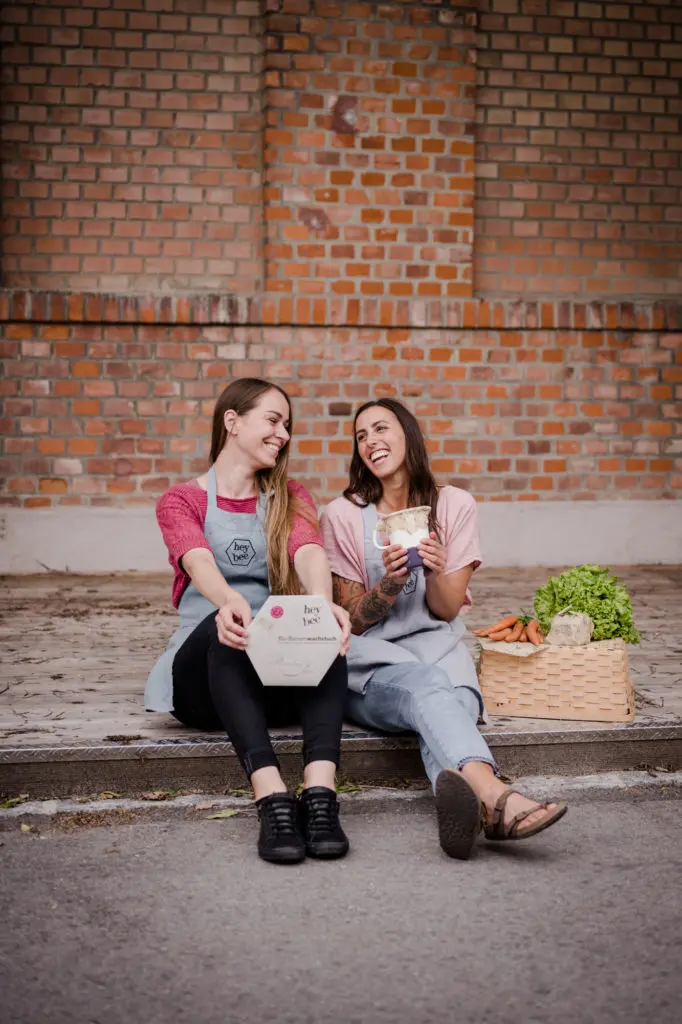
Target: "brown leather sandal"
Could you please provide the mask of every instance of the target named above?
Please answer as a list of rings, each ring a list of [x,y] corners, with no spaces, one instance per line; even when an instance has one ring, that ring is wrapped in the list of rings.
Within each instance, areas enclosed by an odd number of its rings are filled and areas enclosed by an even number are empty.
[[[562,802],[557,804],[556,809],[527,828],[519,829],[519,824],[531,815],[542,809],[549,809],[550,802],[539,802],[529,810],[518,813],[507,825],[504,821],[504,811],[507,801],[512,794],[519,791],[509,788],[498,799],[493,810],[491,822],[487,820],[487,814],[484,810],[484,834],[487,839],[493,841],[519,840],[531,837],[551,826],[563,817],[568,809],[566,804]]]
[[[455,859],[466,860],[472,855],[482,824],[482,809],[480,801],[473,789],[459,771],[454,769],[444,769],[436,778],[435,797],[440,846],[446,855]]]

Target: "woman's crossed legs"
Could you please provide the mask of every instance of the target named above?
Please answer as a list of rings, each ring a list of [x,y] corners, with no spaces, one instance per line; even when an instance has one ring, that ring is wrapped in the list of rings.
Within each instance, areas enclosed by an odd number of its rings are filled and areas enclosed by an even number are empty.
[[[455,768],[460,771],[486,809],[489,821],[498,801],[509,788],[497,777],[495,761],[477,725],[480,710],[479,695],[469,687],[453,685],[445,670],[436,665],[428,665],[415,659],[414,662],[383,666],[375,671],[368,683],[364,695],[349,691],[347,702],[348,715],[357,723],[386,732],[413,731],[417,733],[422,757],[427,774],[434,789],[438,777],[443,770]],[[524,830],[544,819],[557,807],[553,804],[544,807],[514,791],[509,796],[504,806],[504,821],[507,825],[519,814],[530,812],[523,822]]]

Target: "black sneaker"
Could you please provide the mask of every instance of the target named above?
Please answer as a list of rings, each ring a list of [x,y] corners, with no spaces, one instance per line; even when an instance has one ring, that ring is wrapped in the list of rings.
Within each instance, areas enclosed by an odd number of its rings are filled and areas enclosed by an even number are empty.
[[[306,854],[305,843],[298,826],[297,817],[296,797],[289,793],[275,793],[256,801],[260,824],[260,833],[258,841],[258,852],[260,857],[267,861],[279,863],[296,863],[302,861]]]
[[[339,803],[335,790],[319,786],[305,789],[299,797],[298,806],[300,828],[304,838],[307,852],[310,856],[320,858],[339,858],[345,856],[349,849],[349,842],[339,822]]]

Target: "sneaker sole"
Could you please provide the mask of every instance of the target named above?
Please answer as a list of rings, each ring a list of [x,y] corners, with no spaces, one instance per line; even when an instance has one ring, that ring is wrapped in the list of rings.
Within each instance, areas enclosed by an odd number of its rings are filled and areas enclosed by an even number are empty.
[[[474,849],[481,825],[481,814],[480,803],[474,791],[459,772],[445,770],[437,777],[435,796],[440,846],[445,854],[451,858],[463,860],[469,859]]]
[[[274,863],[286,863],[290,864],[302,862],[306,856],[306,851],[291,850],[289,851],[280,851],[276,853],[265,853],[258,850],[259,858],[267,862]]]
[[[324,847],[313,849],[307,846],[307,853],[311,858],[320,859],[339,859],[347,855],[349,851],[349,843],[343,847],[334,846]]]

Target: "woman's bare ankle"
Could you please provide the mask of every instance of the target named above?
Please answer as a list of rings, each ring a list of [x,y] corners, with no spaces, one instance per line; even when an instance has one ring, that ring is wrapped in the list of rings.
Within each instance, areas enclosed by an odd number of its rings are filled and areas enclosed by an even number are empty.
[[[497,778],[491,765],[486,762],[471,761],[462,766],[461,772],[480,800],[491,810],[501,794],[507,787]]]
[[[304,769],[304,788],[321,787],[335,790],[336,763],[325,760],[320,760],[307,763]]]
[[[253,772],[250,779],[254,797],[253,799],[257,801],[275,793],[287,793],[287,788],[281,777],[279,770],[274,766],[266,766]]]

